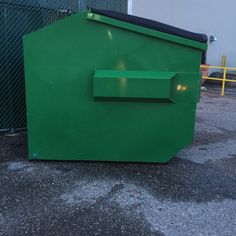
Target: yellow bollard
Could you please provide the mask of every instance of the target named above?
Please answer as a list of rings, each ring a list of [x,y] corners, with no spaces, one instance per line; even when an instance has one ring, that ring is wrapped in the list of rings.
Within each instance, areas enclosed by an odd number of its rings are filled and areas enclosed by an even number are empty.
[[[223,55],[221,61],[221,67],[226,67],[227,63],[227,56],[225,55]]]
[[[224,67],[223,79],[222,84],[222,90],[221,95],[224,96],[225,86],[227,73],[227,69],[228,68]]]

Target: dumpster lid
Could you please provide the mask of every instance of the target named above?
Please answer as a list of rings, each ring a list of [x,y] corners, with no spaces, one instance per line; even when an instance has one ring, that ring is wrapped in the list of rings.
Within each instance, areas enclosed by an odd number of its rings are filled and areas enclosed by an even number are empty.
[[[207,43],[208,40],[207,35],[203,34],[196,33],[185,30],[156,21],[144,18],[126,14],[109,10],[100,10],[92,8],[91,7],[91,12],[97,14],[105,16],[112,18],[129,23],[144,27],[173,35],[192,40],[203,43]]]

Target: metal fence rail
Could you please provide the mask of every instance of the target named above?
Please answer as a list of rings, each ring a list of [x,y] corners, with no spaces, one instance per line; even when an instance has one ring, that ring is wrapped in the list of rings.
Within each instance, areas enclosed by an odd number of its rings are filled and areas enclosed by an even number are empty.
[[[36,30],[46,25],[54,22],[77,11],[85,10],[87,6],[103,9],[108,9],[123,12],[127,12],[127,0],[8,0],[2,1],[0,0],[0,79],[0,132],[12,129],[26,127],[25,89],[24,84],[23,51],[23,45],[22,40],[24,35]]]
[[[222,82],[221,95],[224,96],[225,94],[225,90],[226,82],[236,83],[236,80],[228,79],[227,78],[227,71],[235,71],[236,73],[236,68],[223,66],[213,66],[205,65],[201,65],[201,68],[208,69],[214,69],[219,70],[219,69],[223,71],[223,77],[221,78],[217,78],[207,76],[209,75],[201,77],[206,80],[220,81]]]

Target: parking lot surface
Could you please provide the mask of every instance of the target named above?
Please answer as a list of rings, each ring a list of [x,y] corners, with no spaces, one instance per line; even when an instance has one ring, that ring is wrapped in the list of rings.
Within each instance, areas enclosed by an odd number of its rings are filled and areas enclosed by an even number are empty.
[[[101,162],[75,162],[37,161],[29,162],[27,158],[26,133],[20,133],[15,136],[0,135],[0,235],[103,235],[221,235],[236,236],[236,97],[229,95],[223,97],[203,91],[202,97],[197,109],[196,132],[193,144],[181,152],[168,164],[107,163]]]

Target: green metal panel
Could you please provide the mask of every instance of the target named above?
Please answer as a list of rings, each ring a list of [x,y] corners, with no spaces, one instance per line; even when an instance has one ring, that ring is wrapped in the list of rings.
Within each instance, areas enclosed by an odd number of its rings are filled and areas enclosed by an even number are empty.
[[[87,19],[87,13],[78,13],[29,35],[24,40],[28,130],[30,159],[63,160],[133,161],[138,162],[166,162],[184,147],[192,142],[194,131],[196,104],[199,98],[201,48],[181,43],[177,40],[167,40],[161,37],[154,37],[129,29]],[[137,86],[133,84],[129,89],[127,97],[120,99],[112,99],[108,97],[100,99],[93,95],[118,96],[119,84],[121,80],[121,75],[125,75],[129,83],[134,79]],[[165,99],[142,99],[145,97],[167,97],[167,89],[170,85],[170,97],[174,102],[165,101]],[[109,84],[113,87],[108,92],[105,89]],[[141,99],[133,99],[129,98],[138,95]],[[149,84],[153,76],[155,82]],[[157,81],[161,76],[161,84]],[[167,81],[171,82],[167,87]]]
[[[96,70],[93,83],[93,97],[108,97],[112,98],[116,97],[121,98],[132,98],[155,99],[161,99],[165,98],[166,99],[170,98],[171,80],[177,73],[167,72],[143,71],[110,71]]]
[[[89,20],[93,20],[102,23],[107,24],[125,29],[143,34],[149,35],[150,36],[159,38],[164,39],[168,41],[174,42],[188,46],[195,47],[204,50],[208,49],[207,48],[207,44],[202,43],[188,39],[179,37],[174,35],[172,35],[147,28],[121,21],[111,18],[93,13],[88,13],[87,17]]]

